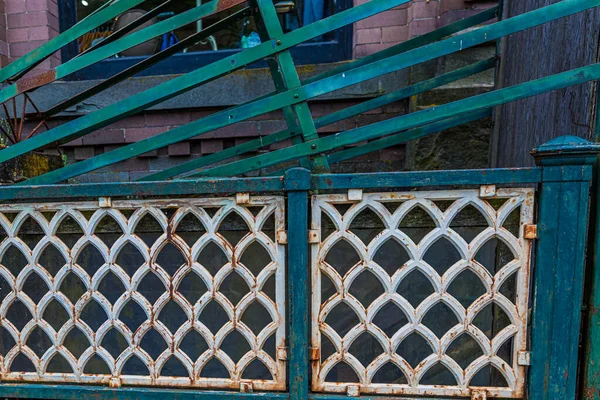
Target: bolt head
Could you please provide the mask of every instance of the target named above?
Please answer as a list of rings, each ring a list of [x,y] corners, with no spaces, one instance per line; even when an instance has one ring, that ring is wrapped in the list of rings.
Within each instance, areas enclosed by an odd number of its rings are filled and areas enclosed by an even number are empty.
[[[311,149],[315,150],[317,147],[317,145],[316,144],[312,144],[311,147]]]
[[[276,39],[276,45],[278,45],[278,46],[282,44],[282,41],[278,39],[277,41]]]

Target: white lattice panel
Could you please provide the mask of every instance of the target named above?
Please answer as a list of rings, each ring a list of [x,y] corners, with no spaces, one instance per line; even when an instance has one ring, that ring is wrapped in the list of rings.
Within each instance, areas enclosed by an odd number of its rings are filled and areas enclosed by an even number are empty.
[[[133,385],[247,389],[249,384],[256,390],[280,390],[285,388],[285,361],[277,359],[277,348],[285,346],[284,289],[285,277],[284,246],[276,243],[275,234],[285,229],[283,197],[251,197],[247,204],[238,205],[235,198],[129,201],[114,201],[103,209],[97,202],[0,206],[0,226],[3,236],[0,246],[1,305],[0,320],[3,348],[1,362],[2,381],[29,381]],[[240,229],[229,233],[223,225],[237,224]],[[141,224],[152,228],[141,234]],[[185,230],[184,225],[197,227]]]
[[[521,397],[524,389],[524,367],[517,364],[518,353],[526,350],[527,312],[529,289],[529,266],[531,241],[524,239],[525,226],[532,223],[534,191],[529,189],[500,189],[491,195],[477,190],[464,190],[366,194],[358,201],[349,201],[348,195],[321,195],[313,197],[311,228],[320,242],[312,245],[312,347],[319,350],[313,364],[312,386],[314,391],[374,394],[472,396],[474,389],[485,393],[490,397]]]

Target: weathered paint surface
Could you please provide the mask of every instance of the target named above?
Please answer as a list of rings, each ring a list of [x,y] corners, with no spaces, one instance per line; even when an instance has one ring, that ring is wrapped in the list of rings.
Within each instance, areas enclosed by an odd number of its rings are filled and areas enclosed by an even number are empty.
[[[95,201],[72,203],[42,203],[0,206],[0,227],[6,236],[0,244],[0,259],[4,259],[8,249],[16,249],[26,260],[26,266],[13,275],[15,266],[0,264],[0,275],[13,291],[4,294],[0,307],[0,325],[15,343],[0,360],[2,382],[40,382],[102,384],[117,387],[128,385],[258,390],[282,390],[286,388],[285,333],[285,246],[276,242],[263,231],[268,218],[274,218],[274,232],[285,231],[285,210],[283,196],[259,197],[249,196],[242,205],[235,198],[202,198],[194,199]],[[248,232],[236,243],[226,238],[221,227],[225,218],[235,213],[247,224]],[[209,267],[200,263],[201,252],[211,243],[216,244],[229,261],[216,272],[209,272]],[[250,348],[239,360],[234,360],[221,347],[226,337],[234,331],[243,336]],[[217,302],[230,319],[216,332],[212,332],[201,312],[212,302]],[[272,320],[257,332],[245,324],[244,314],[253,303],[259,303]],[[250,246],[258,243],[271,258],[258,272],[243,264],[243,256]],[[188,216],[194,216],[205,229],[197,240],[191,244],[180,236],[178,228]],[[193,304],[178,287],[194,273],[206,285],[206,290]],[[184,258],[183,264],[171,271],[159,264],[158,257],[167,244],[175,246]],[[200,333],[208,348],[198,357],[186,353],[180,345],[190,331]],[[75,221],[81,230],[81,237],[70,247],[61,239],[59,229],[67,217]],[[104,263],[93,272],[78,263],[78,258],[88,246],[93,246],[102,256]],[[49,304],[57,300],[69,317],[57,330],[45,318],[44,314]],[[82,311],[93,301],[104,310],[106,317],[94,331],[82,317]],[[179,312],[185,314],[184,323],[169,330],[160,313],[173,301],[180,307]],[[76,329],[89,341],[89,346],[78,358],[64,344],[66,337]],[[116,329],[126,341],[127,347],[117,356],[103,347],[103,340],[108,332]],[[162,282],[164,291],[152,302],[139,289],[141,282],[150,274]],[[124,289],[119,298],[110,302],[101,288],[102,280],[109,274],[117,277]],[[223,291],[228,288],[227,278],[235,274],[247,284],[245,295],[239,301],[230,299]],[[28,339],[35,329],[41,329],[53,343],[41,356],[29,347]],[[132,265],[118,265],[119,254],[132,244],[144,258],[143,264],[131,272]],[[254,360],[260,360],[272,375],[272,380],[242,379],[243,373]],[[40,260],[42,253],[51,246],[64,258],[65,264],[52,274]],[[104,242],[97,231],[105,218],[110,218],[119,226],[121,233],[113,243]],[[149,355],[154,351],[143,344],[144,336],[151,331],[158,332],[167,345],[166,349],[154,359]],[[154,242],[142,238],[137,230],[140,221],[149,216],[161,227]],[[48,286],[40,301],[33,301],[23,285],[34,274]],[[124,310],[130,302],[135,302],[145,319],[134,331],[123,319]],[[72,303],[63,283],[70,274],[75,274],[87,290]],[[203,369],[212,358],[219,360],[229,374],[228,378],[207,378],[201,376]],[[160,371],[172,357],[178,359],[188,373],[187,377],[164,376]],[[126,375],[121,371],[131,357],[140,358],[149,370],[147,375]],[[25,239],[24,225],[29,219],[43,231],[42,238],[31,249]],[[32,318],[21,328],[11,318],[10,308],[16,303],[24,305]],[[86,364],[97,354],[110,369],[110,374],[85,374]],[[72,369],[72,373],[51,373],[46,370],[56,354],[63,357]],[[11,366],[18,355],[25,355],[35,367],[36,373],[16,370]],[[278,355],[273,357],[262,348],[271,336],[275,339]],[[262,288],[271,277],[275,280],[274,298],[269,297]],[[169,208],[173,214],[169,219],[164,211]],[[255,215],[250,209],[259,207],[260,211]],[[207,212],[207,208],[215,210],[214,215]]]
[[[522,397],[525,389],[525,368],[518,364],[518,353],[527,350],[527,319],[528,311],[531,241],[524,238],[525,227],[533,222],[534,206],[534,189],[497,189],[493,186],[493,193],[483,190],[427,191],[363,194],[362,200],[354,201],[347,194],[313,196],[311,229],[321,239],[312,245],[312,349],[321,349],[323,334],[333,345],[336,351],[327,358],[317,356],[312,362],[313,371],[312,390],[317,391],[362,394],[424,395],[433,396],[470,396],[483,389],[491,397]],[[486,290],[466,308],[448,290],[455,279],[464,271],[472,271],[480,280]],[[515,258],[493,274],[475,258],[484,245],[495,238],[508,246]],[[399,285],[415,270],[422,272],[434,288],[434,292],[415,307],[397,292]],[[441,275],[424,260],[426,253],[441,238],[448,239],[460,254],[460,259]],[[481,213],[489,225],[469,242],[450,225],[467,206],[472,206]],[[399,227],[404,218],[416,208],[422,208],[433,220],[437,227],[416,243]],[[490,304],[498,305],[510,319],[510,324],[489,338],[474,322],[479,313]],[[405,249],[410,259],[390,276],[375,260],[378,251],[390,240],[395,241]],[[422,321],[426,314],[438,303],[446,304],[459,322],[439,338]],[[483,353],[464,369],[447,352],[453,341],[466,333],[476,341]],[[430,346],[431,354],[414,367],[397,352],[398,346],[413,333],[418,333]],[[364,271],[372,273],[384,287],[384,292],[367,306],[352,294],[352,287]],[[375,212],[385,227],[367,244],[350,229],[353,221],[365,210]],[[389,337],[373,320],[388,302],[398,306],[408,318],[407,323]],[[351,349],[353,343],[366,331],[380,343],[383,352],[367,365],[361,363]],[[328,254],[341,240],[349,243],[359,256],[360,261],[341,276],[335,259],[326,260]],[[326,318],[342,302],[357,314],[359,322],[341,336]],[[504,377],[508,387],[471,387],[471,380],[485,365],[493,365]],[[453,374],[457,385],[432,385],[419,382],[435,364],[442,364]],[[389,362],[402,370],[407,383],[376,383],[372,381],[377,372]],[[328,374],[340,361],[349,365],[360,379],[360,383],[327,381]],[[513,275],[517,277],[516,298],[514,303],[501,293],[500,288]],[[508,216],[516,209],[521,214],[517,237],[505,227]],[[498,351],[508,340],[512,340],[512,365],[496,355]],[[326,276],[335,287],[335,293],[329,298],[321,298],[322,276]],[[321,231],[323,214],[334,223],[334,231],[325,238]],[[435,201],[452,201],[451,205],[443,211],[436,205]],[[342,203],[352,207],[341,214],[335,206]],[[506,200],[497,210],[491,205],[490,200]],[[394,205],[398,206],[394,212],[389,211]]]

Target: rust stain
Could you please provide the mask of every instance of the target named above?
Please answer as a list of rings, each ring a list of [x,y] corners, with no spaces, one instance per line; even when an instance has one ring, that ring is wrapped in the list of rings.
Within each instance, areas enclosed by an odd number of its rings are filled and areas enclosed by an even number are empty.
[[[22,78],[17,81],[17,89],[18,93],[23,93],[35,88],[43,86],[52,82],[56,80],[56,71],[57,70],[54,69],[38,74],[34,76]]]

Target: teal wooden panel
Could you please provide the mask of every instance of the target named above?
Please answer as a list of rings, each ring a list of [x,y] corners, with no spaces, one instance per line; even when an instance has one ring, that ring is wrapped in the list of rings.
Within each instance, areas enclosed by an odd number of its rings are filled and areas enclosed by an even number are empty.
[[[528,387],[529,398],[542,399],[575,399],[578,374],[580,328],[583,297],[584,264],[586,248],[592,166],[600,147],[577,137],[562,137],[542,146],[535,151],[536,160],[542,167],[542,183],[539,204],[538,236],[534,274],[535,289],[532,318],[531,364]]]
[[[291,400],[302,400],[308,398],[309,388],[309,362],[308,358],[309,342],[309,309],[310,287],[308,260],[308,194],[307,190],[310,184],[310,175],[307,169],[290,169],[285,176],[286,190],[289,190],[287,210],[288,216],[288,302],[289,328],[289,387]]]

